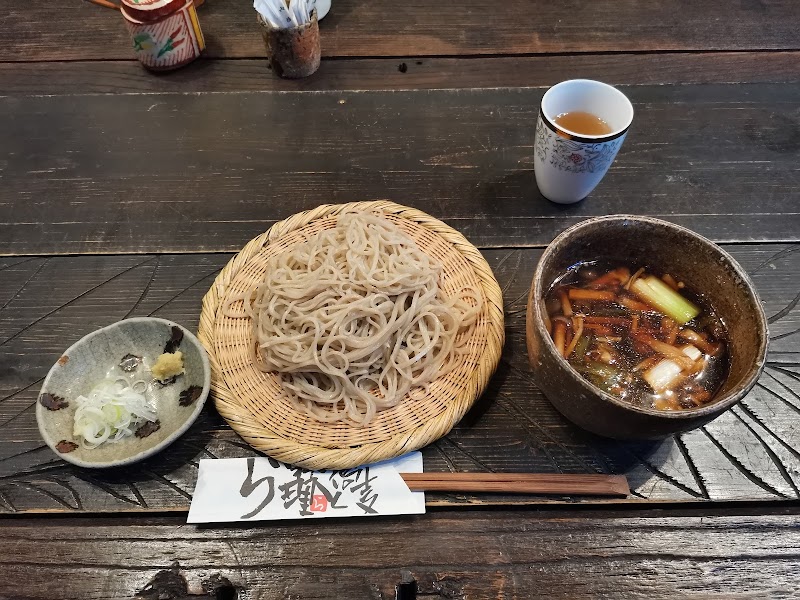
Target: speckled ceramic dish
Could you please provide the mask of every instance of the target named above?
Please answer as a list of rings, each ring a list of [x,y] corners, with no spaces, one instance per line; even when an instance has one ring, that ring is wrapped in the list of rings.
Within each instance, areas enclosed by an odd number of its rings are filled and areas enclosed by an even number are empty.
[[[80,466],[94,468],[113,467],[137,462],[162,450],[183,434],[197,418],[210,390],[210,368],[205,350],[191,332],[173,322],[156,318],[132,318],[118,322],[89,334],[66,350],[49,372],[42,387],[36,406],[38,428],[47,445],[63,459]],[[133,435],[115,443],[106,442],[93,449],[84,448],[73,435],[76,396],[87,394],[107,376],[137,378],[149,380],[149,395],[156,409],[158,426],[150,425]],[[180,350],[183,354],[185,372],[166,386],[153,382],[149,369],[165,350],[169,351]],[[136,365],[129,373],[121,369],[120,362],[127,354],[142,360],[129,359]]]
[[[569,228],[553,240],[540,259],[533,278],[527,309],[527,346],[536,384],[559,411],[576,424],[597,434],[619,439],[656,438],[698,427],[710,421],[740,401],[755,384],[764,366],[768,342],[767,322],[761,303],[747,274],[729,254],[707,239],[687,229],[658,219],[628,215],[617,215],[589,219]],[[679,274],[689,287],[704,295],[728,329],[729,338],[730,368],[727,379],[710,403],[697,408],[678,411],[664,411],[636,406],[603,391],[588,382],[557,352],[544,323],[544,296],[557,277],[577,263],[601,258],[619,260],[624,263],[641,261],[658,270]]]

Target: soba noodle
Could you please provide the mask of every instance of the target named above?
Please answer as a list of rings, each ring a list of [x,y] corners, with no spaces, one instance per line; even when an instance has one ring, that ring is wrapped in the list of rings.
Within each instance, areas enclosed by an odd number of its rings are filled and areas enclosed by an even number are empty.
[[[371,214],[347,212],[339,217],[335,228],[321,232],[269,259],[265,277],[245,298],[244,311],[252,320],[254,339],[254,363],[261,371],[279,373],[281,383],[296,408],[323,422],[350,421],[363,425],[372,420],[376,412],[396,405],[406,396],[425,389],[436,377],[457,367],[468,336],[458,334],[476,323],[482,297],[477,290],[463,290],[455,297],[447,297],[438,284],[442,266],[422,251],[412,239],[386,219]],[[231,317],[245,316],[233,307],[242,297],[229,301],[224,313]]]

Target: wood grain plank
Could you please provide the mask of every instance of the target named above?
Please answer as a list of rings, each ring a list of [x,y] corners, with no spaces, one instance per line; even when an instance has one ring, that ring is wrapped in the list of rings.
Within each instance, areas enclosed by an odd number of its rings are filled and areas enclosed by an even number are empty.
[[[277,220],[323,203],[385,198],[420,208],[450,223],[479,246],[544,246],[563,228],[589,216],[613,213],[636,213],[662,217],[690,227],[718,241],[797,241],[800,237],[797,155],[800,151],[800,118],[796,103],[800,84],[772,84],[623,87],[635,102],[635,122],[611,172],[586,202],[566,206],[549,203],[538,193],[533,174],[533,131],[541,88],[462,90],[285,93],[278,92],[45,96],[0,97],[0,126],[5,134],[0,143],[0,254],[198,252],[235,251]]]
[[[320,23],[323,56],[407,56],[411,48],[418,55],[512,54],[577,52],[800,49],[797,30],[798,6],[792,0],[746,1],[731,4],[722,0],[710,0],[697,5],[680,0],[659,0],[645,3],[602,0],[561,3],[515,0],[500,4],[482,0],[444,1],[434,5],[420,0],[410,0],[400,5],[384,0],[364,4],[353,0],[336,0],[329,15]],[[42,0],[34,0],[8,10],[0,36],[3,61],[133,59],[130,39],[119,14],[85,3],[75,3],[53,18],[52,7]],[[213,0],[198,10],[207,45],[206,55],[212,57],[245,58],[264,56],[265,52],[251,4],[231,0]],[[77,43],[72,33],[81,30],[92,31],[92,44]]]
[[[15,551],[0,554],[0,597],[31,600],[57,597],[66,600],[136,598],[167,598],[178,600],[201,597],[278,598],[354,598],[393,599],[401,576],[417,582],[419,598],[475,599],[480,598],[528,599],[534,589],[538,598],[656,598],[701,596],[708,598],[793,598],[800,592],[797,573],[800,520],[797,516],[675,516],[645,517],[568,513],[544,514],[525,511],[458,512],[444,511],[410,518],[328,520],[324,523],[274,523],[267,527],[199,527],[185,525],[182,518],[143,519],[139,517],[107,519],[23,519],[7,521],[0,530],[0,542]],[[220,588],[232,596],[218,595]]]
[[[202,297],[230,255],[168,255],[52,257],[36,272],[43,259],[19,261],[0,272],[0,290],[10,281],[25,282],[0,313],[0,512],[138,512],[186,510],[196,480],[198,461],[202,458],[251,456],[255,454],[224,422],[210,405],[189,433],[158,457],[118,472],[88,472],[60,461],[40,440],[33,410],[43,376],[67,346],[92,330],[125,317],[152,315],[171,319],[196,329]],[[800,463],[800,371],[798,337],[786,336],[776,342],[779,363],[769,356],[769,365],[758,386],[738,407],[700,430],[660,441],[620,443],[588,434],[567,423],[532,384],[524,337],[526,297],[540,249],[493,249],[483,250],[503,289],[507,340],[500,366],[485,394],[450,434],[424,450],[426,471],[457,471],[627,474],[634,495],[621,503],[776,501],[798,498]],[[757,244],[726,247],[752,276],[769,315],[782,315],[770,324],[774,338],[800,328],[800,308],[791,301],[799,292],[800,244]],[[571,502],[570,498],[546,498],[443,493],[427,495],[430,506]]]
[[[216,60],[201,60],[177,71],[156,76],[142,68],[136,61],[21,62],[0,63],[0,89],[4,95],[71,95],[76,94],[201,92],[391,90],[516,87],[549,86],[566,79],[586,77],[626,85],[735,83],[790,83],[796,81],[800,52],[709,52],[699,53],[595,54],[453,58],[404,56],[395,58],[324,60],[317,74],[313,77],[298,80],[276,78],[268,69],[266,59]]]

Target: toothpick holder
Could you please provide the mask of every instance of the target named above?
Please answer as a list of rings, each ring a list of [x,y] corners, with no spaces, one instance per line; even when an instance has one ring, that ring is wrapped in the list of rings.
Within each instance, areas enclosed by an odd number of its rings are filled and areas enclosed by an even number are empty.
[[[259,14],[257,17],[266,46],[270,65],[273,71],[280,77],[292,79],[310,76],[319,68],[321,55],[319,28],[316,10],[311,13],[311,20],[307,23],[298,27],[283,29],[275,29],[265,22]]]

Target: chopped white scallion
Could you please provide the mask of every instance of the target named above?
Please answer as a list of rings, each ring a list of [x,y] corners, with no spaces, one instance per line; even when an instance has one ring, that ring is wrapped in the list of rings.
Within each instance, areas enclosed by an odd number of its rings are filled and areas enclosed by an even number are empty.
[[[147,421],[153,421],[157,419],[156,411],[148,402],[144,394],[147,384],[144,380],[135,381],[131,386],[124,378],[113,381],[104,381],[97,386],[86,396],[81,395],[76,398],[77,407],[74,419],[73,435],[79,438],[84,448],[93,449],[106,442],[117,442],[133,434],[138,426]]]
[[[644,379],[656,393],[660,393],[671,388],[682,375],[682,370],[680,365],[674,361],[669,359],[663,359],[658,363],[643,374]]]
[[[699,349],[692,345],[687,345],[680,348],[683,353],[691,359],[695,361],[699,359],[702,355],[702,353]]]

